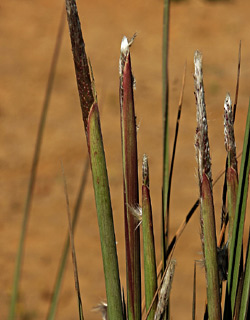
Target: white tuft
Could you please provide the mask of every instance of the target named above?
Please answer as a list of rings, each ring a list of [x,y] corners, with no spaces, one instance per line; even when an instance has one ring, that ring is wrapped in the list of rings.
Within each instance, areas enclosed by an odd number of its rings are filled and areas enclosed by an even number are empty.
[[[137,222],[138,222],[136,227],[135,230],[141,225],[142,221],[142,208],[139,204],[135,206],[133,206],[129,204],[127,204],[127,206],[130,210],[130,213],[133,215]]]
[[[123,71],[124,66],[126,58],[129,53],[129,49],[133,42],[137,34],[135,33],[131,39],[129,40],[125,35],[122,39],[120,52],[119,67],[119,71],[120,77],[122,77]],[[133,80],[133,84],[135,88],[135,80]]]
[[[92,309],[92,310],[96,312],[100,312],[102,315],[102,320],[106,320],[108,319],[107,314],[107,303],[105,302],[100,302],[97,306]]]
[[[129,44],[128,40],[126,36],[125,35],[122,39],[121,46],[121,53],[126,54],[129,49]]]

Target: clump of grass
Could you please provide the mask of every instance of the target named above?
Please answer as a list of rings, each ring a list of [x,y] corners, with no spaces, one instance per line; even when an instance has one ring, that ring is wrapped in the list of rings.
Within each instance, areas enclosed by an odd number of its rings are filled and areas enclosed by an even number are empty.
[[[169,0],[164,1],[163,64],[163,172],[162,199],[162,258],[157,268],[153,224],[153,213],[150,196],[149,175],[149,166],[147,156],[143,156],[142,175],[142,208],[139,204],[137,137],[134,97],[134,78],[132,72],[130,48],[135,38],[135,34],[130,40],[126,37],[122,38],[119,65],[120,80],[119,84],[124,198],[124,215],[126,254],[126,299],[120,283],[119,268],[116,247],[116,242],[110,193],[101,128],[97,96],[92,69],[86,51],[76,4],[74,0],[66,0],[66,9],[76,77],[92,175],[101,244],[107,302],[101,303],[95,308],[102,313],[103,319],[115,320],[120,319],[138,320],[143,318],[145,309],[145,319],[170,319],[169,301],[176,261],[172,259],[177,242],[185,227],[200,204],[201,240],[206,274],[207,292],[207,307],[203,318],[216,319],[246,319],[249,314],[248,308],[250,276],[249,239],[246,257],[243,257],[243,236],[250,168],[250,105],[248,112],[239,178],[238,173],[234,131],[234,124],[239,84],[239,67],[234,109],[229,95],[227,95],[224,104],[224,131],[227,156],[223,197],[223,208],[229,218],[228,237],[226,241],[227,219],[223,219],[222,229],[217,243],[213,197],[212,174],[202,67],[202,56],[199,51],[195,51],[194,62],[195,68],[194,75],[197,118],[196,139],[195,143],[198,167],[198,176],[199,198],[188,213],[173,239],[169,242],[170,202],[171,180],[173,170],[184,86],[183,80],[176,125],[176,131],[171,164],[169,169],[168,112],[168,58]],[[83,188],[82,183],[72,224],[69,211],[69,201],[66,195],[69,225],[69,236],[71,245],[79,307],[79,319],[83,319],[83,313],[76,264],[76,258],[73,240],[73,232]],[[54,319],[61,280],[69,247],[69,239],[67,239],[53,298],[47,319]],[[144,272],[145,298],[142,303],[141,290],[141,270],[140,229],[142,225],[144,260]],[[194,275],[192,317],[195,320],[196,296],[196,264],[194,264]],[[12,303],[10,320],[14,318],[16,297]],[[13,296],[18,296],[16,287],[13,291]],[[221,303],[225,299],[224,310]],[[23,238],[19,245],[23,246]],[[41,142],[40,135],[37,143]],[[226,281],[225,287],[221,282]]]

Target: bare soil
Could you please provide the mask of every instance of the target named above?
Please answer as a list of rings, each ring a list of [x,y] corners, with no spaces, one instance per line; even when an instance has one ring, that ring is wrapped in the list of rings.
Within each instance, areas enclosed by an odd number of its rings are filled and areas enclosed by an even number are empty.
[[[236,80],[239,41],[242,40],[242,66],[236,125],[237,149],[241,151],[250,90],[249,84],[250,70],[250,1],[243,0],[210,2],[198,0],[171,3],[170,51],[169,56],[170,92],[170,146],[172,143],[184,64],[187,62],[187,73],[182,116],[177,150],[171,202],[171,235],[173,235],[198,196],[194,139],[196,115],[193,91],[193,55],[196,48],[202,51],[204,58],[204,77],[214,179],[223,170],[226,157],[223,134],[223,103],[226,93],[230,92],[234,100]],[[125,286],[125,262],[122,177],[118,85],[118,63],[120,43],[123,35],[131,36],[138,31],[138,36],[131,49],[133,69],[137,84],[135,98],[137,118],[140,125],[138,136],[139,160],[141,164],[143,152],[148,154],[150,165],[150,180],[158,263],[160,259],[160,233],[162,162],[161,58],[163,0],[93,1],[77,1],[88,55],[91,60],[96,81],[113,207],[122,286]],[[63,5],[62,1],[37,0],[1,1],[0,9],[0,133],[0,201],[1,205],[0,226],[0,319],[7,319],[16,256],[29,177],[39,120],[58,27]],[[63,39],[41,153],[26,241],[22,272],[17,319],[45,319],[63,246],[67,232],[67,218],[60,164],[60,159],[64,163],[68,184],[71,205],[73,209],[87,153],[86,141],[82,122],[67,25],[65,26]],[[75,240],[84,312],[86,319],[100,319],[100,315],[92,312],[92,308],[105,298],[105,291],[98,228],[90,173],[89,175],[75,236]],[[192,307],[193,262],[202,258],[200,241],[199,212],[197,211],[184,232],[177,246],[174,256],[177,262],[172,292],[171,305],[172,319],[190,319]],[[77,301],[74,289],[72,264],[69,258],[59,302],[57,319],[77,319]],[[197,269],[197,317],[202,318],[205,298],[205,278],[203,266]],[[222,181],[214,187],[214,193],[217,227],[220,221]],[[247,219],[246,231],[250,227]]]

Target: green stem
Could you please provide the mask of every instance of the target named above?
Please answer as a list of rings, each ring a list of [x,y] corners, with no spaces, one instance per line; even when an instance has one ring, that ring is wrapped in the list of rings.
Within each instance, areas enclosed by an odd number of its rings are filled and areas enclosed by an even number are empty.
[[[202,177],[201,192],[201,215],[202,237],[203,246],[205,262],[207,285],[207,295],[208,311],[209,319],[220,320],[221,318],[221,304],[219,280],[218,272],[217,255],[217,251],[215,222],[213,201],[212,192],[209,180],[205,173],[204,173]]]
[[[123,319],[123,314],[121,292],[115,236],[111,203],[109,186],[103,142],[102,138],[96,94],[94,86],[94,81],[91,80],[89,65],[85,49],[85,44],[83,40],[80,22],[75,1],[66,0],[66,8],[75,68],[76,76],[81,107],[88,147],[94,188],[101,244],[106,290],[108,309],[108,315],[109,319]]]
[[[157,289],[157,276],[156,265],[155,250],[154,239],[153,224],[151,203],[149,187],[149,174],[148,163],[146,155],[144,155],[143,160],[143,174],[142,197],[142,216],[143,238],[144,264],[145,299],[146,307],[146,311],[148,311]],[[156,310],[157,304],[157,299],[155,299],[151,310],[148,316],[148,320],[154,319],[154,314]]]
[[[31,170],[27,194],[24,210],[23,217],[22,226],[15,268],[11,300],[10,308],[9,313],[8,320],[15,320],[15,311],[18,297],[18,293],[21,271],[24,249],[25,240],[27,229],[28,222],[32,203],[34,187],[36,179],[37,169],[39,161],[43,137],[47,116],[54,81],[57,63],[61,46],[63,32],[65,20],[65,14],[63,9],[57,36],[55,47],[51,64],[45,96],[42,109],[36,141]]]
[[[109,185],[104,151],[100,125],[98,108],[97,104],[93,104],[89,114],[87,133],[88,144],[91,167],[97,212],[101,245],[105,279],[108,308],[108,319],[123,319],[120,280],[119,276],[117,252],[116,251],[116,242],[114,229],[111,203]]]

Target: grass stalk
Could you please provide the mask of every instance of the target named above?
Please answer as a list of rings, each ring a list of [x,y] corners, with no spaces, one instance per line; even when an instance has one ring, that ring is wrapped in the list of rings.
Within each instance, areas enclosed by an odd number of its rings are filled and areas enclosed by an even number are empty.
[[[244,227],[245,215],[247,200],[249,178],[250,162],[250,103],[249,105],[248,112],[245,130],[245,134],[243,148],[240,171],[238,191],[237,195],[235,216],[233,230],[231,245],[230,244],[229,260],[228,277],[226,294],[225,301],[224,315],[224,319],[231,319],[234,314],[235,303],[239,278],[240,270],[240,262],[242,258],[242,244]]]
[[[185,64],[182,81],[182,85],[181,92],[179,100],[177,116],[176,123],[175,133],[171,161],[169,176],[169,181],[167,197],[167,206],[166,210],[167,210],[166,216],[169,217],[170,213],[170,201],[171,189],[173,173],[175,157],[177,142],[178,135],[179,131],[179,127],[181,115],[183,100],[184,88],[185,84],[186,68],[186,64]],[[169,219],[166,219],[165,224],[165,230],[168,230],[168,225]],[[166,237],[167,235],[167,231],[165,235]],[[166,257],[165,257],[166,259],[168,258]]]
[[[224,129],[225,145],[227,153],[227,161],[228,161],[226,178],[227,176],[227,194],[228,206],[229,224],[228,237],[229,249],[231,243],[233,228],[235,213],[236,203],[238,184],[237,162],[236,155],[236,148],[234,134],[234,120],[233,115],[232,104],[231,99],[229,94],[227,94],[224,104]]]
[[[196,318],[196,260],[194,263],[194,269],[193,284],[193,295],[192,310],[192,320],[195,320]]]
[[[123,319],[121,291],[116,244],[110,195],[110,193],[106,163],[102,137],[97,99],[93,80],[90,76],[90,71],[81,29],[80,22],[75,1],[66,0],[66,8],[70,34],[73,55],[77,82],[80,101],[87,142],[92,173],[92,177],[94,189],[101,245],[104,271],[108,310],[108,319]]]
[[[247,313],[249,308],[250,290],[250,234],[249,232],[248,243],[247,252],[246,256],[246,260],[244,276],[244,281],[243,286],[241,303],[240,308],[239,319],[247,319]]]
[[[50,305],[47,316],[46,320],[52,320],[55,318],[57,306],[59,298],[59,295],[63,277],[65,270],[67,259],[70,243],[69,234],[66,239],[65,243],[61,257],[58,270],[54,287]],[[75,229],[77,222],[80,210],[81,204],[86,183],[89,169],[89,161],[85,161],[84,168],[82,177],[75,206],[72,221],[72,226],[73,234]]]
[[[236,112],[238,99],[239,85],[240,74],[241,66],[241,40],[239,44],[238,58],[237,75],[236,88],[234,104],[233,111],[233,121],[235,121]]]
[[[169,217],[165,214],[167,214],[167,203],[169,180],[169,135],[168,120],[169,98],[169,73],[168,69],[169,43],[169,30],[170,8],[170,0],[164,0],[163,15],[163,31],[162,54],[162,103],[163,125],[163,175],[162,198],[162,250],[163,270],[165,269],[166,252],[168,241]]]
[[[69,233],[70,242],[72,258],[72,262],[73,266],[74,274],[75,287],[77,295],[78,301],[79,320],[84,320],[83,312],[81,295],[80,291],[80,287],[78,273],[77,262],[75,248],[74,242],[73,231],[71,220],[70,206],[69,201],[67,186],[67,185],[63,163],[61,162],[62,173],[63,179],[65,196],[67,212],[68,221]]]
[[[235,120],[237,106],[239,89],[240,72],[241,66],[241,42],[240,40],[239,46],[238,57],[237,76],[236,86],[235,93],[235,97],[233,109],[233,124]],[[223,187],[222,202],[222,207],[221,224],[221,228],[225,220],[226,210],[225,211],[226,206],[227,186],[227,178],[228,160],[228,156],[226,161],[225,168],[225,174]],[[223,240],[222,243],[224,243],[224,238],[221,240]],[[224,104],[224,110],[225,108],[225,102]],[[231,98],[230,101],[231,103]],[[225,116],[225,111],[224,114]]]
[[[209,150],[208,130],[205,104],[202,67],[202,56],[200,52],[196,50],[194,58],[195,73],[194,74],[195,94],[197,110],[197,119],[196,140],[195,144],[198,164],[198,175],[200,191],[200,209],[201,231],[201,236],[205,265],[207,285],[207,291],[208,313],[210,319],[221,320],[220,290],[217,257],[217,247],[215,222],[214,211],[212,187],[212,183],[211,162]]]
[[[16,261],[14,275],[10,307],[8,318],[8,320],[14,320],[15,318],[16,306],[18,298],[19,282],[20,282],[21,270],[23,260],[25,239],[26,235],[33,197],[33,193],[35,184],[41,149],[49,105],[54,82],[57,64],[61,46],[64,27],[65,21],[65,13],[63,9],[61,16],[60,22],[56,39],[56,42],[51,63],[47,85],[43,104],[40,119],[37,135],[34,153],[32,163],[27,193],[23,215],[23,218],[21,232],[18,248]]]
[[[149,182],[149,174],[148,159],[146,155],[143,156],[142,175],[143,175],[142,182],[142,218],[143,240],[144,262],[145,302],[146,306],[146,311],[148,311],[152,300],[157,289],[157,278],[156,263],[155,250],[154,237],[153,226],[152,211],[150,195]],[[154,303],[148,316],[148,320],[154,319],[154,315],[156,310],[157,304],[157,299],[155,299]]]
[[[123,168],[124,202],[125,239],[126,249],[126,266],[127,288],[127,301],[128,319],[141,319],[141,281],[140,258],[140,229],[137,227],[138,221],[132,213],[133,208],[137,207],[139,202],[138,185],[138,168],[137,147],[136,124],[135,120],[134,99],[133,93],[134,79],[132,74],[130,53],[129,48],[133,42],[134,36],[130,41],[125,37],[123,37],[121,45],[121,51],[119,64],[120,74],[120,101],[121,123],[122,156]]]

